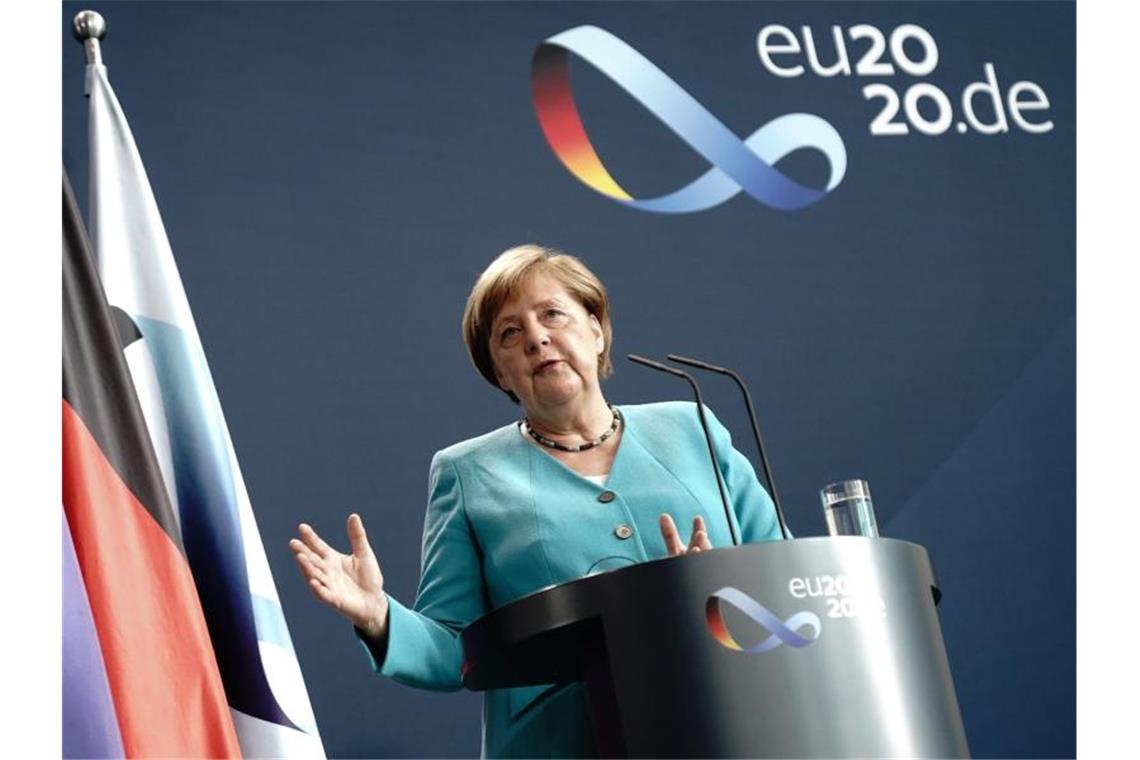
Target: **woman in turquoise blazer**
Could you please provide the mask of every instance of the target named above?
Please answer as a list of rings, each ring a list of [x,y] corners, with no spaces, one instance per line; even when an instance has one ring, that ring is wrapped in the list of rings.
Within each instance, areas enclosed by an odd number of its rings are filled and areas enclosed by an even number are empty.
[[[576,258],[535,246],[519,246],[500,255],[476,282],[464,315],[464,336],[477,369],[524,408],[525,419],[438,452],[432,460],[420,583],[411,608],[383,592],[383,577],[357,514],[347,521],[352,554],[337,553],[304,523],[291,546],[314,595],[351,619],[376,671],[411,686],[441,690],[461,689],[459,633],[471,622],[494,608],[545,587],[639,562],[732,543],[695,404],[678,402],[613,407],[602,397],[599,380],[609,374],[612,330],[604,287]],[[587,757],[596,755],[584,689],[575,684],[488,691],[485,695],[482,750],[485,757]],[[732,447],[728,431],[707,411],[736,529],[744,542],[772,540],[782,536],[773,505],[747,460]],[[676,524],[693,525],[688,546],[681,539]]]

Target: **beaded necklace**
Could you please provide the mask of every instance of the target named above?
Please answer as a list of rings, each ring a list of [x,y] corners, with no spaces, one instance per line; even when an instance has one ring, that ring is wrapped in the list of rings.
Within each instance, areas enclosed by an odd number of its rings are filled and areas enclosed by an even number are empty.
[[[561,451],[572,453],[585,451],[597,447],[609,439],[618,429],[621,419],[620,412],[611,404],[607,404],[613,415],[612,423],[608,430],[595,439],[578,445],[566,445],[543,436],[534,429],[529,422],[529,418],[525,417],[521,423],[528,434],[541,445]]]

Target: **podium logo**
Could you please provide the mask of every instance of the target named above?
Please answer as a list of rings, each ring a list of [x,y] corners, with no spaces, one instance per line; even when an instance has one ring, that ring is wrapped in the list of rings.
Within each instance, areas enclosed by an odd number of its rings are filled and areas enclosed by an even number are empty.
[[[746,594],[732,587],[725,587],[711,594],[706,603],[706,616],[708,628],[715,639],[728,649],[753,653],[764,653],[785,644],[799,648],[806,647],[819,637],[821,626],[819,618],[810,611],[800,611],[784,621]],[[729,631],[722,615],[722,604],[732,605],[771,634],[751,647],[741,646]],[[810,628],[810,635],[804,636],[799,632],[805,628]]]
[[[818,202],[841,183],[846,169],[846,151],[841,137],[829,123],[816,115],[801,113],[784,114],[763,125],[742,140],[653,63],[615,35],[595,26],[578,26],[546,39],[535,51],[532,62],[532,92],[538,119],[550,148],[571,173],[590,188],[622,204],[644,211],[673,214],[701,211],[719,205],[743,191],[758,202],[784,211],[802,208]],[[691,183],[667,195],[636,200],[607,172],[584,129],[570,86],[568,59],[571,52],[610,78],[712,165],[710,169]],[[773,168],[780,159],[804,147],[820,150],[829,162],[829,178],[824,189],[806,187]]]

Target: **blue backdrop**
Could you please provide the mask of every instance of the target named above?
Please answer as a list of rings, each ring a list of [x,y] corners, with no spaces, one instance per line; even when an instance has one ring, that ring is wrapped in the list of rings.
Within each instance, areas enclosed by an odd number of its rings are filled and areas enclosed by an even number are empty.
[[[427,465],[433,451],[507,422],[519,411],[473,371],[459,337],[460,310],[475,276],[500,250],[522,241],[554,245],[581,256],[606,281],[615,305],[615,355],[687,353],[737,367],[751,380],[791,528],[800,536],[824,533],[817,489],[834,480],[860,476],[871,482],[882,533],[926,546],[944,590],[941,619],[971,748],[976,756],[1073,756],[1075,749],[1075,15],[1073,3],[477,3],[163,3],[64,4],[63,160],[85,204],[87,148],[82,49],[71,39],[70,18],[88,6],[108,18],[104,58],[151,178],[227,417],[329,756],[475,756],[479,746],[479,695],[420,693],[372,675],[349,627],[308,596],[285,545],[300,520],[339,537],[349,510],[363,514],[393,594],[411,603],[417,579]],[[544,39],[582,23],[603,27],[649,58],[741,139],[783,113],[810,112],[832,124],[846,148],[847,174],[833,192],[805,209],[781,212],[742,194],[706,212],[665,216],[628,208],[589,189],[561,165],[538,127],[530,86],[530,56]],[[672,192],[708,170],[708,163],[598,70],[574,59],[572,86],[587,131],[610,173],[638,199]],[[800,77],[777,77],[758,55],[757,34],[771,23],[812,32],[823,67],[837,61],[832,25],[840,27],[853,68],[871,45],[850,28],[870,24],[887,40],[900,24],[919,24],[937,45],[938,63],[929,75],[818,75],[803,53],[772,56],[776,66],[806,65]],[[604,391],[617,404],[686,397],[685,388],[621,360]],[[991,63],[1009,131],[986,135],[963,117],[961,96],[967,84],[984,79]],[[707,399],[747,454],[752,452],[744,415],[731,389],[710,379]],[[799,150],[778,161],[777,169],[813,188],[825,185],[829,166],[817,151]],[[871,127],[891,96],[863,95],[872,82],[896,92],[905,135],[875,135]],[[1048,99],[1048,108],[1022,110],[1027,130],[1010,114],[1010,88],[1031,81]],[[971,99],[983,123],[999,118],[984,91]],[[902,60],[923,61],[924,48],[913,35],[901,47]],[[945,92],[950,121],[938,126],[938,98],[917,83]],[[1023,85],[1014,100],[1034,101],[1038,92]]]

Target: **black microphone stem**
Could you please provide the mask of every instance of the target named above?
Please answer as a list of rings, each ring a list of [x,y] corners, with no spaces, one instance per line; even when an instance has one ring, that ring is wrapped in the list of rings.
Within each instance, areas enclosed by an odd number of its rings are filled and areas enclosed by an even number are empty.
[[[685,372],[634,354],[628,354],[627,358],[634,362],[650,368],[683,378],[689,383],[695,395],[700,423],[705,436],[729,530],[734,547],[740,544],[732,518],[725,485],[720,470],[710,432],[704,411],[704,406],[698,383],[691,375]]]
[[[778,494],[756,416],[750,392],[743,380],[735,371],[699,360],[672,354],[668,354],[667,358],[673,361],[731,377],[743,394],[757,446],[759,460],[766,480],[769,487],[777,515],[783,539],[788,540],[788,531],[784,513]]]

